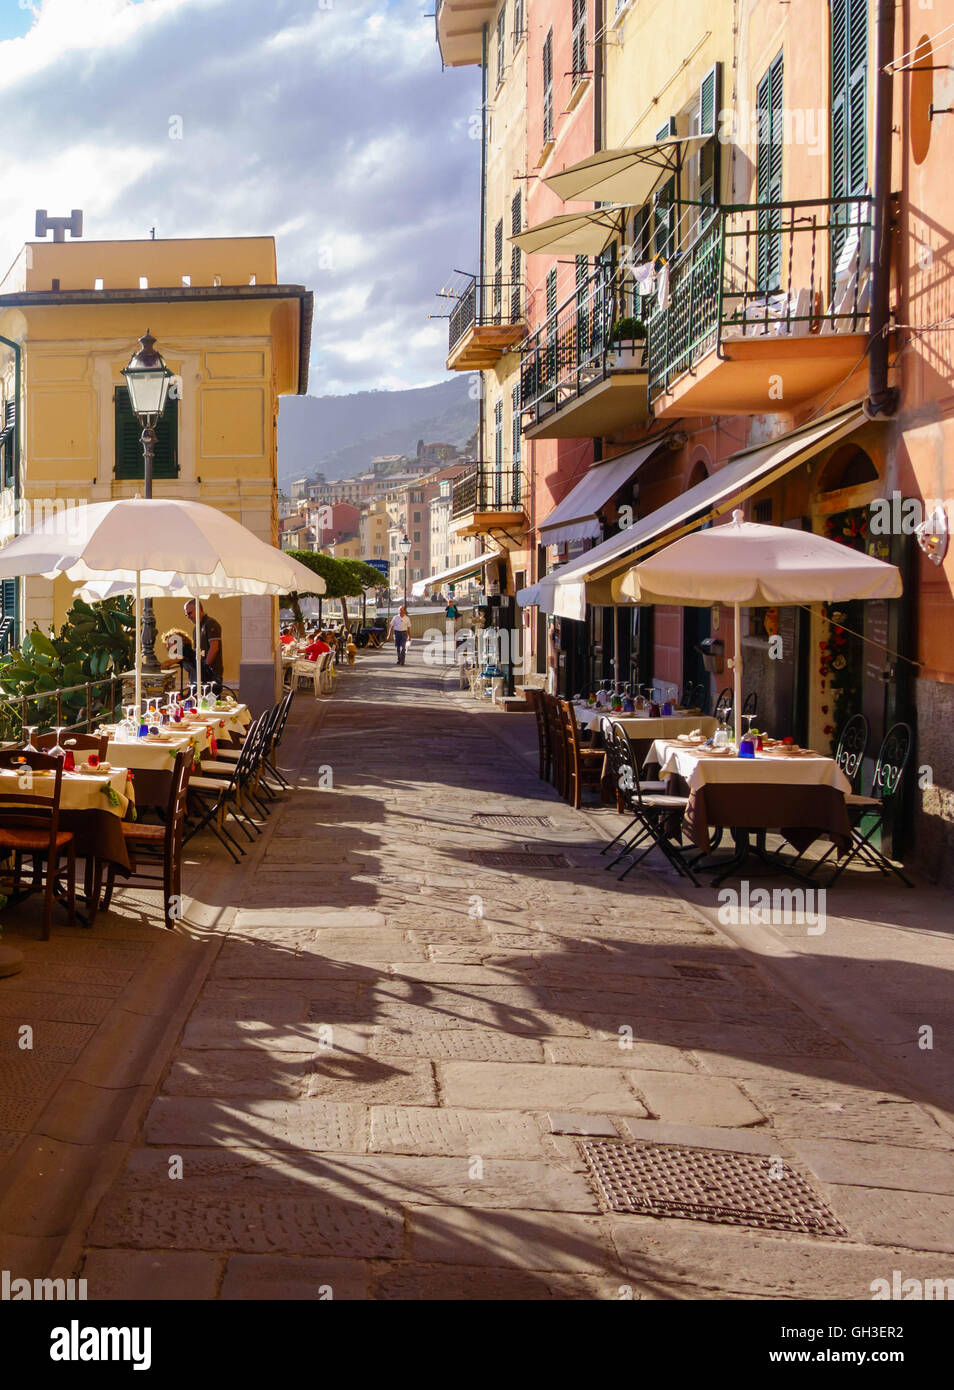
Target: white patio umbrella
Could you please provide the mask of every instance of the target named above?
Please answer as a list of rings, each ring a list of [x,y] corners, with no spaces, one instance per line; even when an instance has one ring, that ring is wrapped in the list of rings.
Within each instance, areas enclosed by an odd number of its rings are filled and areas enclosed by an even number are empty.
[[[324,581],[304,565],[260,539],[234,519],[207,505],[184,500],[132,498],[89,504],[49,515],[40,525],[14,538],[0,552],[0,578],[33,575],[54,578],[62,574],[76,582],[112,580],[135,587],[138,613],[143,593],[151,589],[169,593],[175,583],[183,594],[223,592],[246,595],[325,591]],[[141,709],[141,634],[137,623],[136,646],[136,704]]]
[[[695,531],[661,550],[613,581],[613,597],[620,602],[708,607],[718,602],[734,606],[734,696],[736,740],[741,738],[741,681],[742,675],[740,611],[743,606],[771,606],[899,597],[903,588],[898,568],[808,531],[744,522],[742,510],[734,511],[731,524]]]

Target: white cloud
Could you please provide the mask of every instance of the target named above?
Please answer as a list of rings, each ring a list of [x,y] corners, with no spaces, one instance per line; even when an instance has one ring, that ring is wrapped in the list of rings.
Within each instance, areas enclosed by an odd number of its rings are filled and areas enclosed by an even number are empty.
[[[38,205],[57,215],[82,206],[88,239],[146,236],[154,224],[158,237],[275,234],[281,278],[314,288],[316,303],[311,379],[314,393],[433,382],[444,374],[444,327],[426,320],[445,306],[432,297],[455,265],[471,265],[476,245],[478,149],[467,137],[467,119],[479,97],[476,71],[442,72],[433,27],[421,0],[335,0],[327,10],[308,0],[44,0],[26,36],[0,43],[0,83],[7,112],[3,201],[0,205],[0,265],[9,264],[33,230],[33,212]],[[169,139],[171,119],[181,122],[181,139]]]

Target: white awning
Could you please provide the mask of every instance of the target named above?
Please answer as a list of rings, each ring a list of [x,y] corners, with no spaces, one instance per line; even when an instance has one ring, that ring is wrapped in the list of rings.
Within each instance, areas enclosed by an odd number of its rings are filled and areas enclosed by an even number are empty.
[[[539,526],[540,543],[545,545],[600,537],[602,530],[597,513],[627,481],[631,479],[642,465],[664,442],[658,437],[653,442],[609,460],[592,465],[579,481]]]
[[[625,529],[619,531],[554,574],[538,582],[537,605],[560,616],[583,621],[587,603],[602,604],[628,601],[611,582],[614,575],[676,536],[725,514],[820,450],[846,436],[866,422],[862,409],[855,403],[763,445],[739,452],[723,467],[692,488]]]
[[[601,150],[542,180],[566,202],[588,199],[635,206],[645,203],[661,178],[678,172],[681,160],[696,153],[711,136],[674,137],[637,147]]]
[[[526,254],[546,253],[551,255],[574,254],[599,256],[615,238],[623,235],[626,207],[605,207],[582,212],[561,213],[508,239]]]
[[[484,566],[489,560],[498,558],[497,554],[488,552],[474,559],[414,582],[411,589],[411,596],[416,597],[423,597],[428,589],[438,587],[447,582],[453,583],[473,575],[481,573]]]

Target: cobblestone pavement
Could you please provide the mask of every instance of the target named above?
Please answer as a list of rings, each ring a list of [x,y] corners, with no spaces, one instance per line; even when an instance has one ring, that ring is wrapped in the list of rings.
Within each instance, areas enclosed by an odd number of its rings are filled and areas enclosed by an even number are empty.
[[[499,736],[514,717],[480,712],[413,653],[401,671],[388,653],[364,657],[330,701],[297,700],[284,760],[301,774],[244,867],[230,876],[227,903],[214,929],[218,948],[140,1130],[101,1196],[73,1268],[87,1277],[90,1297],[418,1299],[870,1298],[873,1279],[950,1277],[954,1260],[954,1136],[931,1112],[886,1086],[869,1064],[778,989],[753,957],[677,896],[665,878],[634,872],[622,883],[605,871],[597,822],[561,803]],[[751,1226],[607,1211],[580,1148],[588,1138],[688,1146],[692,1149],[748,1155],[789,1197],[800,1174],[846,1233],[813,1236]]]

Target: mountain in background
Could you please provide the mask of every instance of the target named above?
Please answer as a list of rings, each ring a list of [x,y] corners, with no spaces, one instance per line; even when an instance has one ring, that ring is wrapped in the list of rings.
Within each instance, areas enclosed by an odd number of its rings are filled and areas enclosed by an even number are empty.
[[[473,437],[477,424],[477,402],[469,397],[470,374],[463,374],[429,387],[397,391],[370,391],[334,396],[283,397],[280,405],[278,428],[278,485],[286,491],[292,479],[323,473],[331,481],[365,471],[373,457],[388,454],[416,455],[418,441],[449,443],[461,448]]]

